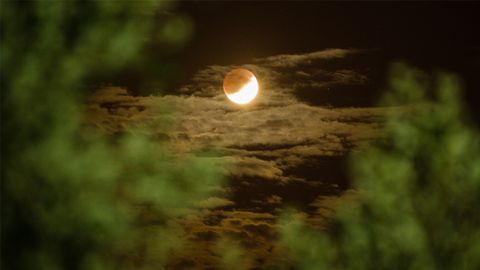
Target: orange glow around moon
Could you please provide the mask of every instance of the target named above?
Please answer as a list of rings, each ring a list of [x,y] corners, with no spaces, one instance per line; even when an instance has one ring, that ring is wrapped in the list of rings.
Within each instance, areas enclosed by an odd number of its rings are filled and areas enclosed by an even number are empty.
[[[250,102],[257,96],[259,89],[258,81],[257,80],[253,73],[245,69],[234,69],[227,74],[224,79],[223,84],[224,91],[227,97],[233,102],[239,104],[246,104]]]

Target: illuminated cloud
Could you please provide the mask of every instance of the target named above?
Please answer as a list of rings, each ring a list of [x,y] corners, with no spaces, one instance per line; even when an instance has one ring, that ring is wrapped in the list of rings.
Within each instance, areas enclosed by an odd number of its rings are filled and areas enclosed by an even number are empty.
[[[199,202],[198,202],[196,206],[202,208],[215,208],[227,206],[234,204],[232,201],[224,198],[215,197],[211,197],[207,199]]]
[[[356,191],[346,191],[348,184],[342,165],[346,154],[356,147],[383,134],[382,117],[386,111],[400,108],[383,108],[352,106],[345,106],[343,91],[367,91],[371,80],[362,70],[336,63],[364,52],[358,50],[330,49],[313,53],[292,55],[280,55],[257,59],[253,63],[242,65],[210,66],[198,71],[189,84],[181,87],[176,95],[154,96],[131,96],[125,89],[114,87],[104,88],[91,97],[88,104],[88,116],[86,122],[109,134],[127,132],[146,135],[160,142],[168,141],[173,151],[197,151],[208,150],[211,154],[203,157],[213,160],[223,168],[224,174],[232,180],[219,197],[212,197],[198,203],[199,213],[179,221],[185,229],[188,237],[192,242],[190,251],[186,250],[175,263],[187,267],[219,267],[215,262],[218,258],[214,251],[213,241],[225,237],[235,238],[255,256],[272,259],[281,253],[281,248],[275,245],[275,220],[280,209],[291,204],[304,206],[306,210],[301,215],[314,226],[323,227],[332,214],[333,205],[356,198]],[[247,107],[240,107],[229,101],[222,91],[223,76],[232,69],[240,67],[250,69],[257,77],[261,88],[258,97]],[[319,96],[319,100],[305,99],[305,95]],[[261,262],[254,261],[254,265],[261,267]],[[205,247],[199,251],[199,245]]]
[[[292,68],[301,65],[311,64],[317,61],[322,60],[326,60],[342,58],[346,57],[350,54],[357,53],[357,50],[341,49],[329,49],[325,50],[303,54],[285,54],[279,55],[258,59],[254,62],[271,67],[275,67]]]

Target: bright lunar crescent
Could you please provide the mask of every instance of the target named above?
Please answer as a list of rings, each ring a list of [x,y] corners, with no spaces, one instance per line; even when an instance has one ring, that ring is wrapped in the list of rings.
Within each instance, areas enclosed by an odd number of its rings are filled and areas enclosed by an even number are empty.
[[[227,97],[232,101],[238,104],[246,104],[250,102],[255,98],[258,93],[259,87],[257,80],[253,73],[245,69],[234,69],[227,74],[224,79],[223,84],[224,91]]]

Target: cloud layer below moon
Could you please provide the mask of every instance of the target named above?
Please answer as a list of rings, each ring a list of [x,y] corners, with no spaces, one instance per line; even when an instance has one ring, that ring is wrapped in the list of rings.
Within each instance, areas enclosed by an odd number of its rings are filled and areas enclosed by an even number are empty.
[[[362,143],[382,135],[381,118],[387,108],[364,106],[348,106],[357,104],[349,99],[353,96],[368,96],[372,83],[368,67],[354,60],[365,56],[368,52],[356,50],[332,49],[307,54],[289,55],[279,55],[258,59],[244,65],[210,66],[198,71],[188,84],[179,89],[177,95],[153,96],[131,96],[124,88],[110,87],[100,90],[90,98],[88,105],[88,122],[109,134],[126,132],[145,133],[160,141],[168,141],[174,151],[210,150],[211,155],[204,157],[214,159],[225,168],[225,172],[232,184],[223,190],[223,196],[213,197],[197,205],[202,211],[202,216],[184,223],[190,230],[189,238],[208,247],[212,241],[225,234],[242,239],[252,252],[263,258],[275,257],[278,247],[274,245],[275,233],[275,218],[281,208],[292,205],[300,207],[304,212],[305,217],[320,227],[332,212],[327,209],[343,198],[350,200],[358,193],[350,189],[345,170],[345,157],[347,153]],[[261,87],[260,95],[248,106],[242,107],[229,102],[222,89],[223,76],[235,68],[246,68],[255,73]],[[214,266],[215,254],[195,254],[190,263]],[[263,264],[261,260],[251,262],[259,266]],[[144,129],[145,125],[154,129]]]

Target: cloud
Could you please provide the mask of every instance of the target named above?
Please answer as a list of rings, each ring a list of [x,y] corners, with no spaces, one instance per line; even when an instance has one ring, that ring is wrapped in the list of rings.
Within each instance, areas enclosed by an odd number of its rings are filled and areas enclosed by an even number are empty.
[[[217,208],[227,206],[234,204],[234,202],[230,200],[224,198],[214,197],[209,197],[208,199],[201,201],[197,203],[197,207],[204,208]]]
[[[269,196],[266,200],[265,199],[266,203],[273,204],[280,204],[282,202],[282,198],[280,196],[274,195]]]
[[[226,175],[238,179],[257,179],[276,182],[283,184],[293,181],[312,181],[295,172],[305,164],[309,164],[318,157],[342,156],[364,142],[381,136],[383,131],[381,120],[387,108],[361,107],[339,108],[328,106],[318,106],[301,101],[300,94],[306,89],[310,92],[318,91],[323,92],[333,91],[341,85],[362,85],[370,80],[365,74],[339,65],[334,68],[327,68],[323,63],[347,58],[351,55],[363,53],[359,50],[331,49],[306,54],[286,55],[278,55],[254,60],[252,64],[238,65],[212,65],[201,70],[192,78],[191,82],[180,89],[177,95],[136,97],[129,95],[125,88],[109,87],[102,89],[91,97],[88,104],[89,112],[88,122],[111,134],[126,132],[147,135],[158,141],[168,141],[171,148],[175,151],[213,150],[216,154],[213,158],[223,168]],[[222,90],[223,76],[233,68],[242,67],[252,70],[258,77],[262,88],[259,97],[251,104],[241,107],[228,101]],[[321,176],[317,181],[323,181]]]
[[[127,132],[149,136],[160,143],[167,142],[172,151],[205,153],[208,149],[209,155],[201,157],[212,159],[223,168],[224,174],[230,178],[230,185],[222,190],[222,197],[211,197],[197,204],[198,213],[183,217],[178,221],[185,230],[185,234],[192,242],[178,257],[177,264],[203,268],[218,267],[218,256],[213,251],[212,242],[226,235],[237,239],[250,250],[251,256],[276,260],[281,259],[281,248],[276,245],[275,222],[278,209],[292,203],[308,209],[301,215],[317,227],[323,227],[332,215],[335,207],[342,201],[355,201],[358,191],[348,189],[343,164],[344,156],[361,144],[383,135],[382,117],[388,111],[404,108],[386,108],[351,106],[336,106],[349,98],[351,91],[355,91],[357,95],[367,94],[371,78],[361,70],[341,64],[351,56],[362,54],[362,50],[330,49],[306,54],[277,55],[258,59],[243,65],[212,65],[198,71],[189,83],[180,88],[177,94],[152,96],[131,96],[125,89],[118,87],[107,87],[94,94],[88,101],[86,124],[92,125],[109,134]],[[240,67],[250,69],[258,78],[261,88],[258,98],[251,104],[242,107],[230,102],[223,93],[222,84],[224,75],[232,69]],[[262,263],[257,261],[257,268]]]
[[[275,226],[275,216],[267,213],[257,213],[249,211],[206,209],[196,215],[181,218],[177,221],[185,228],[184,235],[188,240],[179,251],[174,253],[171,264],[174,265],[180,264],[188,259],[193,268],[221,268],[219,261],[222,251],[218,249],[217,241],[223,239],[230,239],[244,248],[245,256],[252,258],[264,258],[265,261],[275,261],[279,256],[281,250],[276,246],[277,238]],[[262,263],[257,261],[253,263],[259,267]]]
[[[319,60],[328,60],[347,57],[347,55],[352,54],[358,52],[357,50],[341,49],[329,49],[325,50],[303,54],[285,54],[256,59],[255,62],[265,66],[279,68],[277,67],[288,68],[292,68],[300,65],[311,64]]]
[[[362,199],[363,193],[361,190],[349,189],[336,196],[327,196],[321,195],[317,197],[314,201],[310,203],[310,206],[314,207],[315,209],[308,219],[310,223],[322,228],[326,226],[328,222],[333,216],[339,207],[356,207],[361,199]]]

